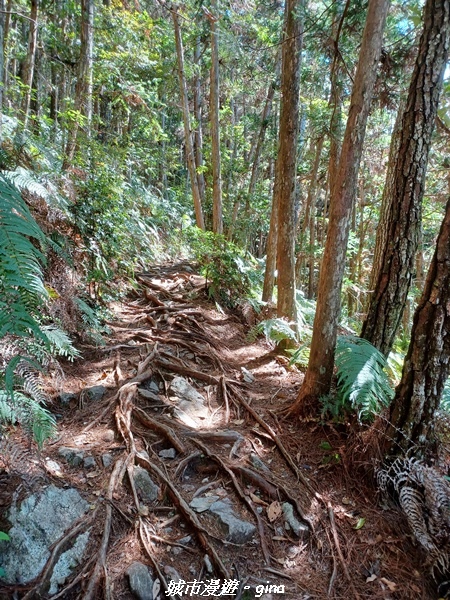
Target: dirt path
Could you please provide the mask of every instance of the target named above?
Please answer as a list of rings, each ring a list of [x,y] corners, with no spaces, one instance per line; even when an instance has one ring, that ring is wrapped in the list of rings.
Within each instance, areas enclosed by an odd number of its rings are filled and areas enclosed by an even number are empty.
[[[53,408],[59,415],[59,438],[46,445],[40,456],[15,431],[3,451],[3,471],[0,477],[0,505],[5,512],[15,491],[35,490],[49,483],[77,488],[95,512],[88,558],[54,598],[133,599],[126,572],[136,560],[148,565],[161,586],[160,597],[169,589],[172,598],[205,597],[322,599],[337,598],[429,599],[434,597],[427,587],[421,564],[399,513],[380,510],[364,464],[356,475],[349,471],[346,431],[318,423],[283,422],[277,414],[294,400],[303,376],[263,340],[247,341],[248,328],[236,316],[219,313],[204,295],[204,281],[187,267],[160,267],[141,275],[135,298],[112,307],[116,315],[105,348],[83,350],[83,358],[66,369],[64,404],[56,399]],[[4,598],[38,597],[40,581],[33,586],[1,589]],[[62,459],[61,447],[80,451],[80,464]],[[156,498],[151,502],[141,478],[153,480]],[[191,587],[173,586],[177,577],[191,583]],[[49,460],[61,466],[58,474],[49,467]]]

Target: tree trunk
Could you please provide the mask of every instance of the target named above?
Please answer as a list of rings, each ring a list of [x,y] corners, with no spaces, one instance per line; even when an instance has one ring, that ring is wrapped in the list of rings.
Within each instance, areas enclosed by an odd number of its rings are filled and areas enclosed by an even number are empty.
[[[434,415],[439,406],[444,386],[450,371],[450,199],[446,207],[446,211],[437,241],[436,249],[430,265],[423,293],[414,315],[410,346],[405,360],[401,381],[397,388],[391,411],[390,425],[387,434],[389,448],[395,452],[408,449],[415,445],[422,449],[431,448],[435,440],[433,434]]]
[[[199,35],[196,40],[194,55],[195,74],[194,81],[194,115],[196,122],[196,129],[194,135],[194,146],[195,160],[199,192],[201,204],[203,204],[205,195],[205,180],[203,170],[204,163],[203,160],[203,143],[202,120],[202,107],[203,105],[200,74],[201,40]]]
[[[370,107],[382,42],[384,25],[390,0],[369,0],[369,4],[356,74],[353,87],[348,118],[341,152],[337,177],[330,200],[330,217],[327,238],[320,273],[317,305],[308,367],[302,387],[292,410],[308,413],[317,411],[317,401],[320,396],[329,393],[333,373],[334,355],[341,304],[341,290],[345,264],[350,221],[356,188],[359,167],[363,146],[367,119]]]
[[[447,60],[450,35],[450,0],[427,0],[424,13],[424,27],[401,126],[397,153],[392,175],[388,173],[388,185],[391,189],[392,197],[389,201],[388,228],[379,271],[371,300],[367,317],[363,325],[361,336],[368,340],[387,356],[391,350],[401,319],[413,274],[421,217],[421,206],[424,190],[428,157]]]
[[[261,119],[261,125],[254,153],[251,176],[248,191],[248,198],[250,202],[254,192],[256,184],[261,156],[266,133],[272,110],[272,105],[275,92],[277,88],[280,71],[280,61],[277,56],[277,60],[275,70],[275,78],[270,85],[268,91]]]
[[[89,137],[92,117],[93,54],[94,10],[94,0],[81,0],[81,24],[80,47],[80,54],[75,92],[75,99],[74,106],[77,111],[86,118],[86,128],[87,134]],[[64,169],[68,168],[73,159],[75,152],[79,123],[75,121],[68,135],[68,139],[63,166]]]
[[[275,178],[272,200],[272,207],[266,253],[266,263],[262,297],[262,301],[268,303],[272,302],[275,282],[275,276],[277,252],[278,224],[277,193],[276,187],[277,185],[277,179]]]
[[[176,10],[172,10],[177,55],[178,71],[183,117],[185,137],[186,156],[194,205],[197,227],[204,230],[205,228],[200,193],[198,183],[191,131],[189,115],[189,106],[185,73],[184,66],[184,52],[178,16]]]
[[[211,5],[214,14],[209,16],[211,32],[211,60],[210,83],[210,114],[211,136],[211,154],[213,185],[213,232],[219,234],[223,234],[222,199],[222,190],[221,167],[220,144],[219,115],[219,64],[217,26],[217,4],[216,0],[212,0]]]
[[[308,254],[311,260],[311,243],[314,244],[315,224],[315,211],[317,195],[317,189],[318,173],[325,135],[321,135],[315,145],[315,155],[312,169],[310,177],[310,182],[305,207],[304,219],[302,225],[299,238],[300,246],[296,261],[296,281],[299,286],[301,279],[306,256],[306,232],[309,228],[310,241]],[[311,297],[310,292],[311,283],[308,283],[308,297]],[[311,280],[311,270],[308,280]],[[312,225],[313,221],[314,227]]]
[[[286,317],[291,320],[295,320],[295,250],[294,246],[295,238],[295,198],[298,132],[299,120],[299,94],[301,55],[303,36],[302,17],[299,13],[303,6],[302,0],[286,0],[285,11],[284,37],[282,51],[281,95],[279,141],[275,179],[276,203],[278,215],[278,229],[277,250],[278,292],[277,313],[279,317]]]
[[[24,116],[24,120],[23,125],[26,130],[28,125],[34,71],[37,41],[38,23],[39,0],[31,0],[31,6],[29,26],[28,47],[27,56],[24,65],[22,75],[22,82],[25,87],[25,93],[22,104],[22,109]]]

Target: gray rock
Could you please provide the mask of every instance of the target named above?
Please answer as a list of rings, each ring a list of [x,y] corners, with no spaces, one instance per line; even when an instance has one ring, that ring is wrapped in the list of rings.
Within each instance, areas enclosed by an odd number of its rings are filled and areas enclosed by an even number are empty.
[[[58,590],[58,586],[63,585],[72,571],[80,562],[84,554],[89,539],[90,529],[77,537],[73,546],[61,555],[60,559],[55,566],[50,582],[49,594],[52,595],[56,594]]]
[[[206,553],[204,556],[204,562],[206,569],[209,574],[213,573],[213,566],[211,561],[208,555]]]
[[[265,464],[255,453],[251,453],[250,456],[250,461],[254,467],[260,471],[270,473],[270,470]]]
[[[185,424],[192,427],[196,427],[203,420],[207,418],[209,414],[209,410],[205,404],[205,399],[201,394],[182,377],[175,377],[170,384],[169,390],[178,399],[178,405],[174,411],[174,415]]]
[[[102,456],[102,463],[105,468],[106,468],[110,467],[113,461],[113,458],[111,454],[105,454],[103,455]]]
[[[142,563],[138,562],[133,562],[127,571],[127,573],[131,590],[138,600],[153,600],[153,589],[154,581],[150,569]]]
[[[216,517],[226,535],[228,541],[238,544],[243,544],[251,540],[256,531],[256,527],[251,523],[241,520],[235,515],[230,502],[225,499],[214,503],[209,507],[209,511]]]
[[[85,468],[87,469],[91,469],[96,468],[96,461],[94,457],[92,456],[88,456],[84,458],[83,463]]]
[[[59,399],[61,403],[65,406],[69,405],[71,401],[75,401],[77,398],[76,394],[64,392],[59,395]]]
[[[76,448],[65,447],[63,446],[59,448],[58,453],[70,465],[75,467],[80,466],[83,461],[84,457],[84,452]]]
[[[167,565],[163,568],[164,572],[168,577],[168,579],[173,581],[178,582],[181,580],[181,576],[179,574],[174,568],[169,565]]]
[[[210,509],[211,505],[219,500],[219,496],[204,496],[202,497],[196,497],[189,503],[190,507],[194,510],[199,513],[204,512]]]
[[[87,399],[91,401],[98,401],[102,399],[106,393],[107,390],[105,386],[99,385],[97,386],[93,386],[85,390],[86,392]]]
[[[143,502],[147,502],[152,503],[157,499],[159,493],[159,489],[157,485],[153,482],[150,476],[147,471],[143,468],[139,466],[135,466],[133,475],[135,484],[138,494]]]
[[[165,449],[161,450],[158,454],[161,458],[174,459],[176,456],[176,450],[173,448],[169,448],[171,449]]]
[[[180,555],[183,551],[183,549],[179,547],[175,546],[172,549],[172,553],[175,555]]]
[[[30,496],[23,501],[18,509],[14,504],[9,511],[8,519],[12,525],[9,531],[10,542],[0,542],[0,563],[4,569],[6,574],[3,579],[8,583],[27,583],[40,575],[50,555],[49,547],[62,537],[75,521],[88,511],[89,505],[74,488],[64,489],[51,485],[39,493]],[[81,561],[89,535],[88,531],[77,538],[71,548],[61,556],[54,569],[51,582],[52,589],[56,590],[57,582],[67,577],[75,565]]]
[[[190,535],[188,535],[178,540],[178,543],[185,545],[189,544],[192,540],[192,536]]]
[[[285,522],[293,532],[296,536],[302,539],[308,537],[309,533],[309,528],[306,524],[302,523],[296,518],[294,514],[294,510],[293,506],[289,503],[285,502],[282,506],[283,512],[285,518]]]

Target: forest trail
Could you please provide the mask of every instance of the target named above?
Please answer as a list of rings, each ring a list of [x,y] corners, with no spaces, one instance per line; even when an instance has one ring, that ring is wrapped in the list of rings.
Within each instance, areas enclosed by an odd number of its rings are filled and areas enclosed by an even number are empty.
[[[133,297],[111,306],[116,316],[103,348],[83,347],[82,358],[64,366],[65,378],[55,395],[52,411],[58,413],[58,438],[46,444],[39,455],[16,429],[3,453],[3,467],[0,479],[0,503],[3,515],[14,497],[50,484],[76,488],[88,503],[96,519],[86,516],[86,527],[92,527],[87,558],[53,598],[105,598],[125,600],[134,598],[126,574],[133,562],[145,563],[161,583],[160,598],[165,598],[168,584],[175,598],[227,597],[301,600],[334,598],[433,599],[423,571],[423,561],[414,547],[405,521],[396,509],[382,510],[369,477],[345,454],[346,434],[328,423],[283,421],[276,415],[295,400],[303,375],[261,339],[248,341],[249,323],[233,314],[220,312],[205,294],[205,281],[187,264],[155,267],[139,275]],[[39,597],[42,580],[22,588],[0,588],[0,598]],[[145,471],[155,484],[155,500],[145,500],[146,489],[135,473]],[[70,448],[80,454],[78,465],[65,458],[60,448]],[[175,579],[198,583],[196,589],[170,584]]]

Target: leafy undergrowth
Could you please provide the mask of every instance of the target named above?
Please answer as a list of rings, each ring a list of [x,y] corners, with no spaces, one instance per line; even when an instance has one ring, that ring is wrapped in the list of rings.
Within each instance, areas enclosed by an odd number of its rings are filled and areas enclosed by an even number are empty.
[[[175,571],[184,581],[239,580],[238,595],[221,597],[317,599],[334,598],[435,599],[418,550],[413,545],[405,522],[395,509],[381,509],[374,488],[370,462],[358,464],[349,450],[347,426],[284,420],[278,415],[294,401],[303,375],[262,340],[248,341],[248,330],[235,315],[219,313],[205,296],[205,282],[186,265],[156,268],[137,277],[139,285],[133,299],[110,306],[117,318],[103,348],[85,347],[73,365],[67,364],[63,389],[55,389],[53,410],[58,416],[59,436],[34,455],[17,429],[3,446],[0,482],[0,505],[4,515],[14,493],[20,497],[53,481],[57,485],[74,486],[90,503],[96,519],[86,518],[86,528],[92,527],[88,557],[54,598],[86,598],[87,589],[94,590],[92,598],[132,599],[125,572],[134,561],[147,563],[162,586],[160,597]],[[188,504],[196,497],[228,498],[236,515],[257,527],[252,540],[242,545],[226,542],[224,533],[208,515],[196,513]],[[170,389],[174,377],[182,377],[196,388],[205,400],[201,418],[176,417],[177,404]],[[146,469],[161,491],[153,504],[143,502],[127,474],[135,463]],[[76,448],[95,458],[95,467],[69,466],[58,452],[61,446]],[[0,589],[4,598],[42,597],[42,580],[30,586]],[[289,503],[303,529],[299,537],[285,527],[282,503]],[[85,389],[97,385],[106,386],[107,392],[102,400],[91,400]],[[175,458],[160,457],[160,451],[175,448]],[[73,394],[64,405],[58,398],[61,392]],[[264,593],[266,585],[277,585],[280,592]],[[105,468],[101,457],[110,455],[112,462]],[[7,531],[7,521],[0,521],[0,530]],[[201,598],[199,594],[179,596]],[[102,546],[106,553],[102,566]]]

